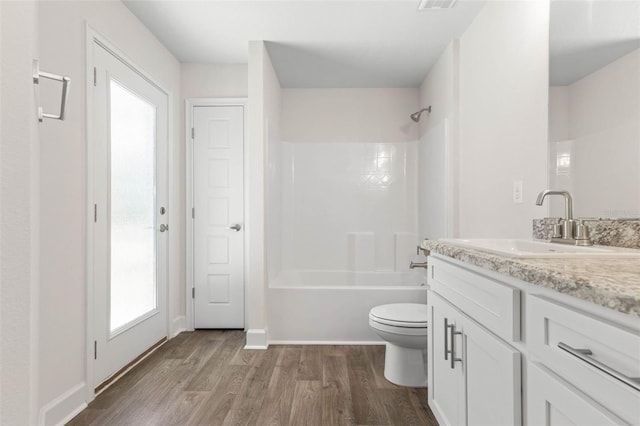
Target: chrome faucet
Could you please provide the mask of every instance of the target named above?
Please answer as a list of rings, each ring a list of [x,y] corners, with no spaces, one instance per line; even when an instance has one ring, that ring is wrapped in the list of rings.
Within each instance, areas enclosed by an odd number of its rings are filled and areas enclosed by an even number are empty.
[[[589,237],[588,228],[583,223],[581,219],[577,225],[573,217],[573,203],[571,194],[565,190],[545,190],[539,193],[536,201],[536,205],[541,206],[546,196],[551,195],[560,195],[564,197],[565,201],[565,218],[561,220],[560,225],[554,225],[551,242],[555,242],[567,244],[584,245],[593,245]]]
[[[545,197],[549,195],[560,195],[564,196],[565,200],[565,218],[561,221],[562,230],[562,234],[561,238],[566,240],[573,239],[573,228],[574,224],[573,213],[573,206],[571,194],[567,191],[563,190],[546,190],[539,193],[536,201],[536,205],[542,206]],[[557,238],[556,234],[553,236]]]
[[[423,262],[415,262],[411,261],[409,267],[410,269],[419,268],[423,268],[427,269],[428,267],[428,263],[427,261]],[[421,250],[425,256],[429,256],[429,250],[424,248],[420,245],[417,245],[416,254],[419,255]],[[426,237],[425,240],[427,240]]]

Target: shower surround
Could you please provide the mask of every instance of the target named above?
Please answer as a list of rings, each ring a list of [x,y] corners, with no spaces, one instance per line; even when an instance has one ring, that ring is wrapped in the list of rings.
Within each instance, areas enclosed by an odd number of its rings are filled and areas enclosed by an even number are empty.
[[[381,143],[300,143],[278,142],[275,135],[269,145],[269,180],[267,193],[268,205],[275,204],[268,210],[267,253],[269,270],[268,313],[270,342],[351,342],[356,341],[377,342],[378,338],[368,327],[367,316],[370,308],[380,304],[395,302],[427,302],[424,274],[409,269],[408,264],[416,258],[417,232],[417,142]]]
[[[381,343],[368,324],[368,312],[374,305],[398,302],[426,302],[426,270],[409,270],[410,260],[423,261],[425,257],[415,255],[418,242],[418,125],[409,116],[419,109],[419,89],[283,89],[280,123],[269,123],[267,142],[266,246],[268,287],[266,291],[268,339],[270,343]]]

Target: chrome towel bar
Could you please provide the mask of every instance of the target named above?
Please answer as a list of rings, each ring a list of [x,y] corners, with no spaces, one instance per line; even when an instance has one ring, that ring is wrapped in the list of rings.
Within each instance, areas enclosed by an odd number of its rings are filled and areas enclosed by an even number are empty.
[[[33,80],[34,84],[40,84],[40,78],[44,78],[62,82],[62,90],[60,111],[58,115],[46,113],[44,113],[42,107],[38,107],[38,118],[39,122],[43,122],[44,118],[63,120],[65,117],[66,103],[68,96],[70,84],[70,77],[58,75],[40,71],[38,60],[34,59],[33,62]]]

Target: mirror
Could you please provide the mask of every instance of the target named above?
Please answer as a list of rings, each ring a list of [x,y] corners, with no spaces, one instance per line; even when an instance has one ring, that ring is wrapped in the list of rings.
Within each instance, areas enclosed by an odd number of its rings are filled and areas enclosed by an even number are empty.
[[[608,218],[640,218],[640,2],[611,0],[552,0],[550,22],[549,156],[549,188],[569,190],[573,196],[575,217]],[[563,201],[551,200],[550,217],[563,217]]]

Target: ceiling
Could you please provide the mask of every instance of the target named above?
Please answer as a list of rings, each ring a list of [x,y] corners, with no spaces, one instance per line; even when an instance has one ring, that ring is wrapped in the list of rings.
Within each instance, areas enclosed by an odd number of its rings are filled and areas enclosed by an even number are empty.
[[[570,84],[595,71],[607,64],[640,47],[640,0],[587,0],[583,1],[569,0],[552,0],[550,20],[550,85],[565,85]]]
[[[484,4],[485,0],[458,0],[452,9],[417,11],[419,0],[323,0],[256,0],[122,0],[125,4],[181,62],[231,64],[248,63],[248,40],[264,40],[282,87],[417,87],[450,41],[463,33]],[[564,85],[572,83],[631,51],[640,47],[640,0],[552,0],[550,27],[550,81],[552,85]]]
[[[125,4],[181,62],[204,63],[248,63],[248,40],[264,40],[282,87],[418,87],[431,67],[451,40],[460,36],[472,21],[484,4],[481,0],[458,0],[452,9],[417,11],[418,0],[378,1],[374,0],[356,1],[339,0],[319,1],[306,0],[288,1],[196,0],[166,1],[123,0]]]

